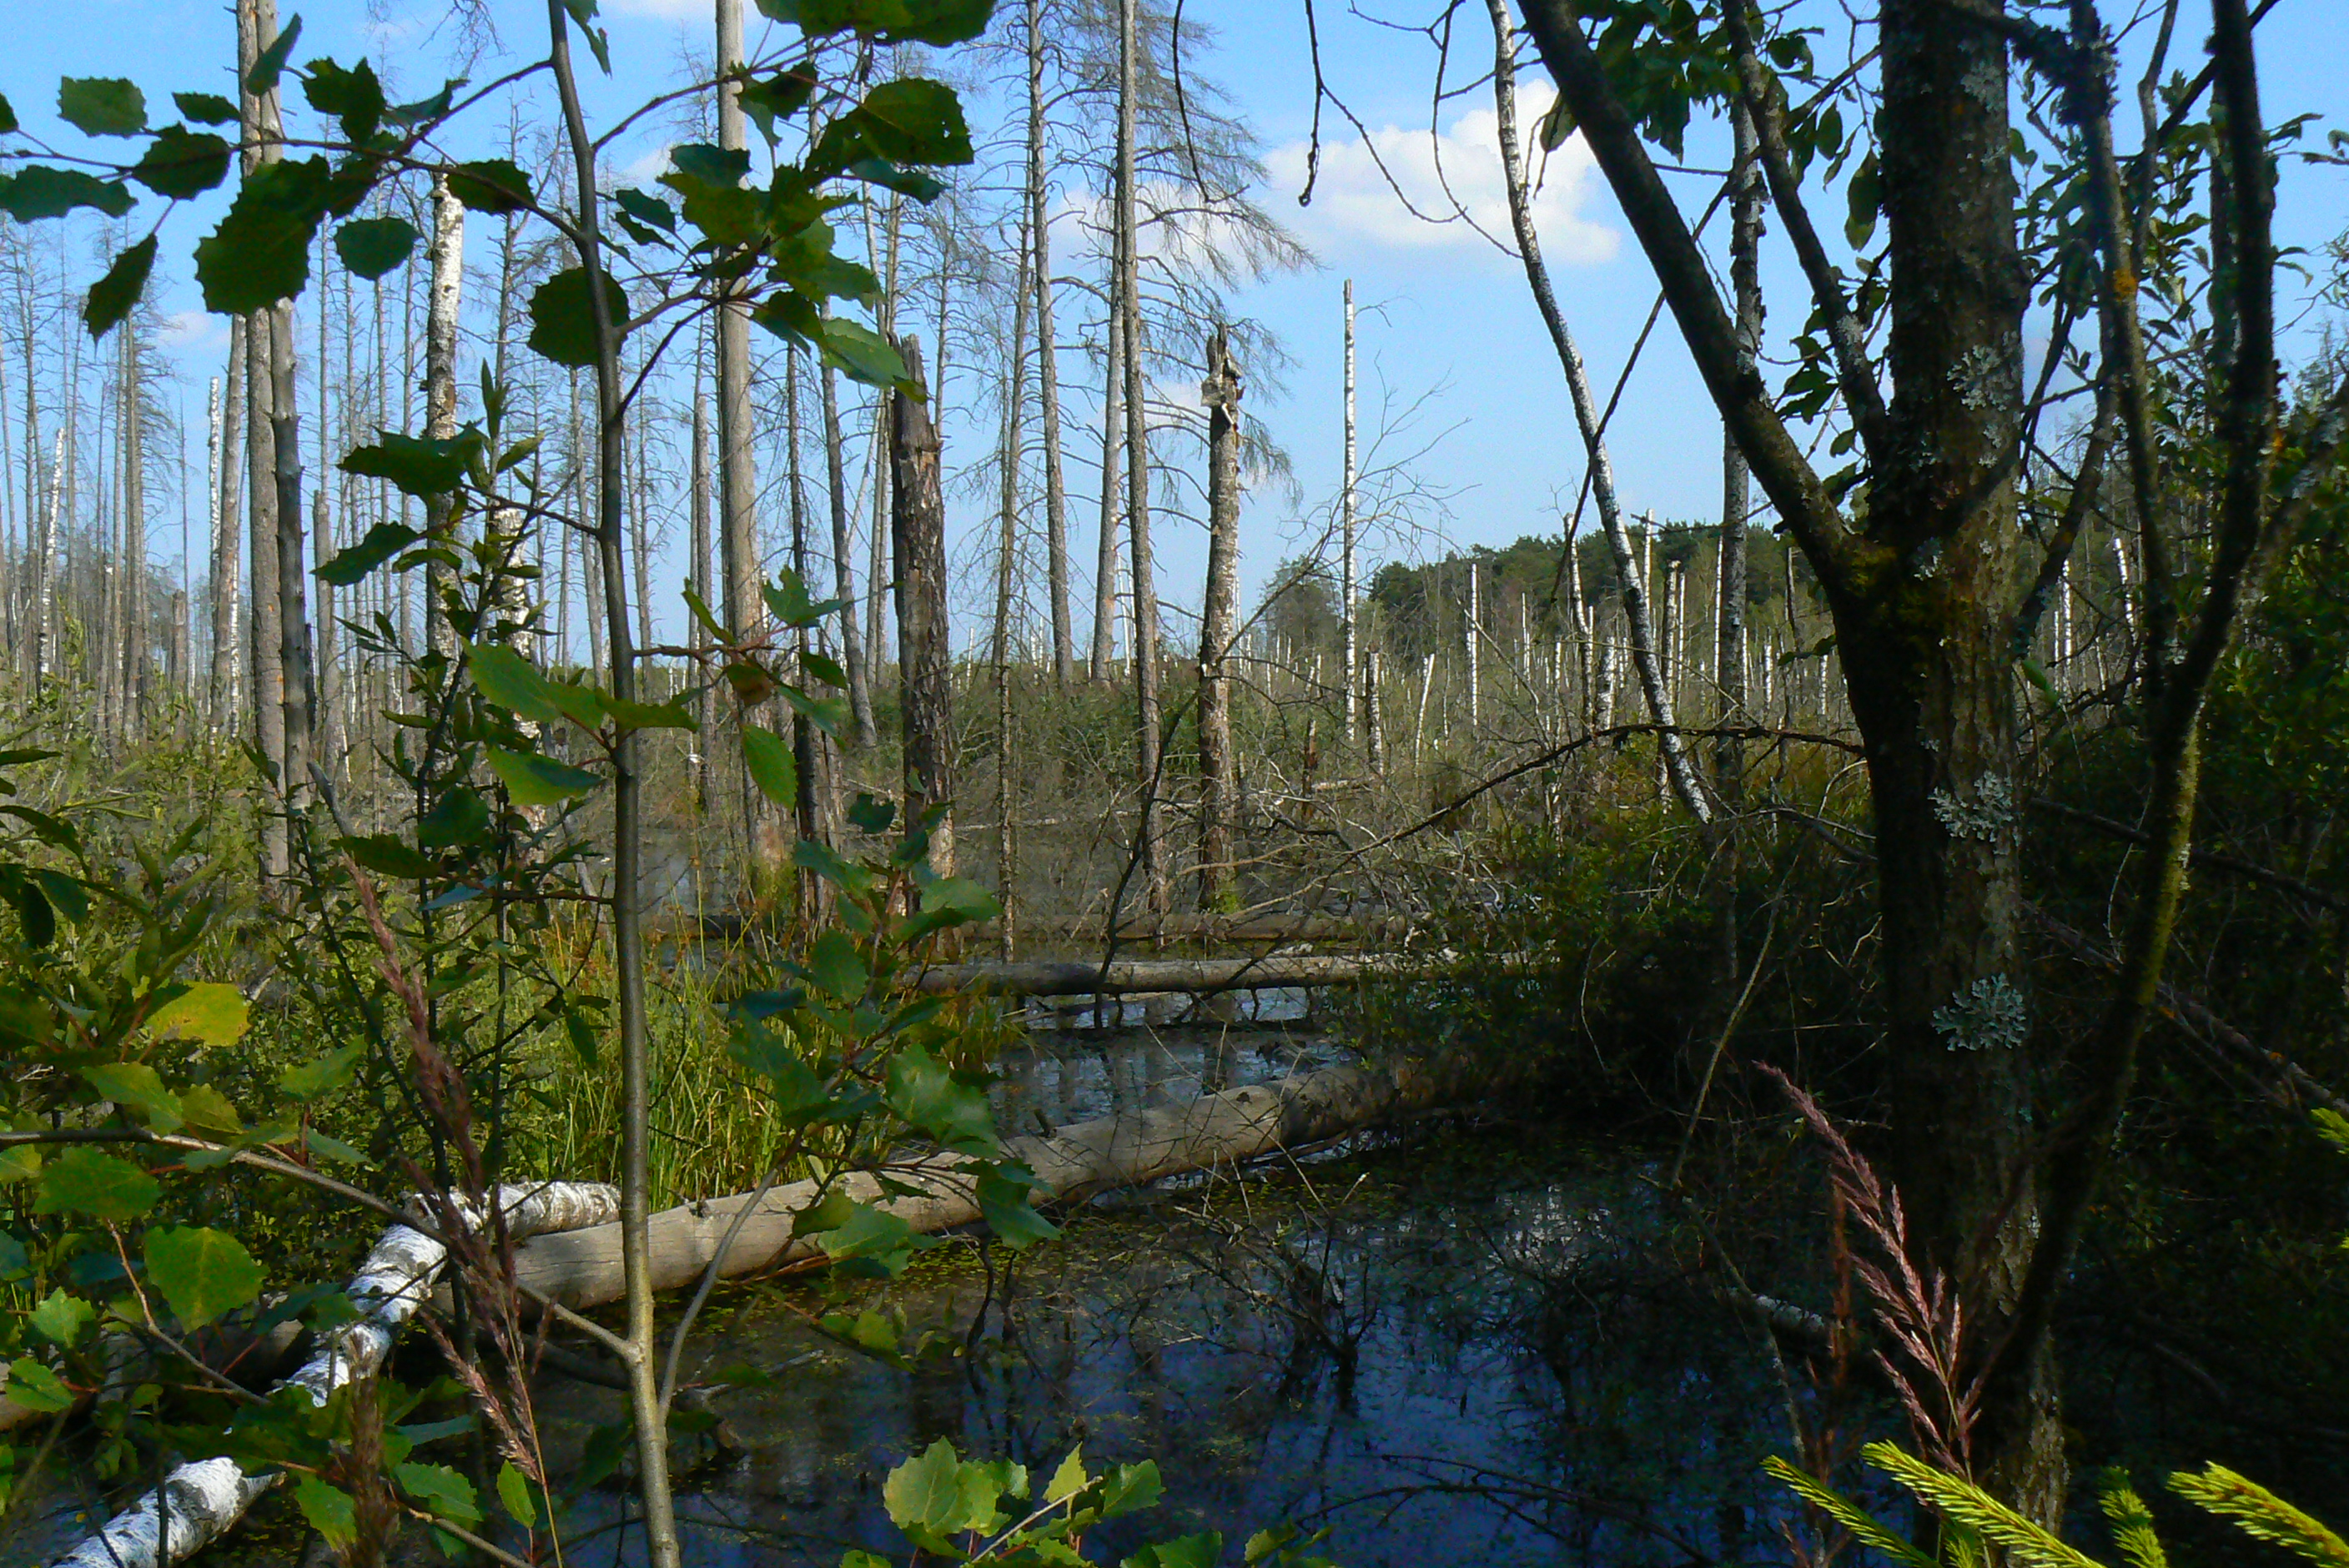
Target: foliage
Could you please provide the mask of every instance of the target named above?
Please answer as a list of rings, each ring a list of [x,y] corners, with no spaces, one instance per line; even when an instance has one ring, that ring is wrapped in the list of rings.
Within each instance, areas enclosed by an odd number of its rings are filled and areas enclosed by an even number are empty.
[[[950,1563],[1002,1564],[1006,1568],[1049,1564],[1077,1568],[1094,1561],[1083,1553],[1084,1535],[1097,1525],[1154,1507],[1164,1490],[1154,1462],[1112,1466],[1098,1474],[1087,1470],[1081,1448],[1072,1449],[1050,1477],[1032,1477],[1017,1462],[963,1460],[943,1438],[890,1472],[882,1497],[890,1519],[913,1546],[907,1563],[918,1563],[925,1554]],[[1247,1542],[1242,1561],[1250,1568],[1332,1568],[1328,1560],[1309,1553],[1329,1532],[1306,1533],[1283,1524],[1259,1532]],[[1223,1536],[1211,1531],[1143,1546],[1122,1559],[1123,1568],[1212,1568],[1223,1559]],[[854,1550],[842,1560],[842,1568],[887,1568],[887,1559]]]

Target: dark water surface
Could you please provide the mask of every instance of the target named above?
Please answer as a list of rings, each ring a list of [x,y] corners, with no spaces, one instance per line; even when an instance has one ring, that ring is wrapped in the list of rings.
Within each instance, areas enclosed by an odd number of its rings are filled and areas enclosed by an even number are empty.
[[[834,1564],[847,1547],[892,1548],[878,1484],[890,1467],[943,1436],[967,1457],[1009,1458],[1046,1472],[1080,1441],[1090,1462],[1155,1459],[1168,1488],[1165,1505],[1093,1545],[1110,1561],[1140,1541],[1218,1527],[1233,1542],[1281,1519],[1332,1529],[1325,1552],[1344,1565],[1661,1563],[1779,1560],[1775,1500],[1756,1464],[1785,1442],[1783,1397],[1751,1336],[1652,1264],[1664,1223],[1642,1154],[1516,1130],[1341,1151],[1283,1170],[1114,1195],[1067,1217],[1063,1235],[1011,1264],[959,1242],[931,1253],[898,1282],[848,1289],[848,1305],[903,1312],[909,1337],[939,1336],[918,1367],[903,1370],[830,1344],[804,1318],[828,1306],[820,1285],[756,1287],[715,1304],[690,1351],[701,1378],[739,1380],[709,1398],[718,1426],[682,1447],[681,1506],[695,1526],[688,1560],[701,1565]],[[1006,1065],[1005,1126],[1061,1122],[1267,1077],[1331,1055],[1314,1039],[1259,1032],[1185,1030],[1039,1043],[1031,1059]],[[555,1452],[574,1451],[591,1424],[624,1418],[620,1395],[551,1377],[541,1407]],[[565,1556],[583,1568],[641,1561],[617,1491],[594,1498]]]

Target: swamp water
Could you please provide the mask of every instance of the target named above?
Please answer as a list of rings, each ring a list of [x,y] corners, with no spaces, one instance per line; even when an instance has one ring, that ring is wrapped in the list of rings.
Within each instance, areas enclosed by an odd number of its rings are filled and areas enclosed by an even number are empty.
[[[1363,1139],[1277,1166],[1109,1194],[1062,1216],[1062,1234],[1018,1256],[953,1239],[892,1282],[794,1280],[722,1290],[688,1346],[686,1378],[706,1391],[685,1401],[712,1418],[676,1442],[678,1496],[693,1568],[833,1568],[851,1546],[905,1557],[880,1501],[888,1469],[943,1437],[967,1457],[1010,1458],[1044,1475],[1078,1442],[1092,1466],[1154,1458],[1166,1487],[1161,1506],[1095,1532],[1088,1553],[1112,1563],[1139,1542],[1216,1528],[1233,1544],[1281,1520],[1332,1532],[1319,1551],[1348,1568],[1437,1564],[1671,1564],[1784,1561],[1784,1502],[1757,1463],[1785,1446],[1783,1394],[1748,1330],[1681,1284],[1648,1153],[1521,1128]],[[1314,1033],[1258,1026],[1040,1029],[1002,1068],[999,1123],[1009,1132],[1167,1102],[1340,1059]],[[626,1420],[625,1396],[547,1371],[537,1385],[538,1412],[559,1485],[599,1426]],[[572,1514],[562,1559],[571,1568],[624,1568],[645,1561],[623,1489],[594,1490]],[[282,1489],[197,1561],[210,1568],[295,1568],[304,1532]],[[809,1320],[840,1307],[903,1313],[906,1343],[935,1337],[907,1368],[841,1347]],[[392,1556],[398,1565],[441,1561],[411,1528]],[[409,1346],[405,1380],[432,1376],[429,1354]],[[1268,997],[1268,1016],[1303,1011]]]
[[[1411,1564],[1672,1563],[1781,1559],[1776,1500],[1757,1462],[1785,1442],[1783,1396],[1749,1334],[1694,1295],[1665,1286],[1651,1257],[1667,1229],[1640,1155],[1518,1130],[1341,1147],[1287,1166],[1107,1195],[1063,1218],[1063,1234],[1016,1260],[959,1242],[930,1253],[895,1283],[833,1286],[840,1306],[903,1312],[908,1341],[935,1334],[934,1350],[907,1370],[836,1346],[806,1322],[835,1305],[814,1283],[750,1287],[715,1304],[690,1350],[717,1425],[680,1443],[678,1489],[692,1564],[833,1566],[847,1548],[900,1549],[881,1503],[879,1481],[895,1463],[944,1437],[967,1457],[1010,1458],[1045,1474],[1078,1442],[1091,1463],[1155,1459],[1167,1490],[1161,1507],[1100,1531],[1094,1552],[1110,1562],[1138,1542],[1216,1527],[1234,1543],[1282,1519],[1333,1532],[1321,1552],[1350,1568]],[[1316,1038],[1279,1032],[1175,1028],[1039,1036],[1034,1049],[1003,1064],[1001,1123],[1009,1131],[1166,1102],[1336,1059]],[[540,1405],[555,1451],[574,1452],[592,1425],[626,1418],[620,1394],[549,1377]],[[598,1493],[566,1543],[566,1562],[586,1568],[641,1562],[619,1492]]]

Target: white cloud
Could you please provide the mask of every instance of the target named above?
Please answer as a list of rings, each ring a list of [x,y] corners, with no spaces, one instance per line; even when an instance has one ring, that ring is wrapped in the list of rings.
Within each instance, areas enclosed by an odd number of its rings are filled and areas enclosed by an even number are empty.
[[[226,319],[200,310],[173,313],[165,319],[160,334],[162,344],[173,352],[194,355],[207,354],[226,348],[228,340]]]
[[[1489,108],[1465,114],[1437,133],[1393,126],[1371,129],[1368,139],[1323,140],[1311,205],[1296,211],[1291,221],[1304,237],[1330,258],[1360,245],[1400,250],[1474,249],[1499,258],[1492,240],[1515,247],[1500,157],[1497,114]],[[1527,165],[1538,182],[1533,204],[1536,227],[1547,261],[1560,265],[1605,262],[1614,255],[1620,235],[1583,211],[1596,190],[1593,161],[1578,134],[1546,156],[1532,134],[1548,104],[1526,101],[1521,120]],[[1274,190],[1291,195],[1304,188],[1309,146],[1300,139],[1273,150],[1266,159]]]

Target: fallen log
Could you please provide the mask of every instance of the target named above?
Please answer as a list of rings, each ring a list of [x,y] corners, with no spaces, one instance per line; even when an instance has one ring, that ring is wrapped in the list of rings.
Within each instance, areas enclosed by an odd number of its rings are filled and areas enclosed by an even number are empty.
[[[181,1465],[105,1526],[57,1561],[57,1568],[172,1568],[233,1527],[258,1497],[276,1483],[280,1471],[247,1472],[227,1456]],[[448,1256],[445,1245],[406,1224],[393,1224],[384,1233],[346,1290],[358,1318],[336,1329],[319,1353],[279,1386],[303,1387],[319,1406],[337,1388],[356,1378],[370,1377],[381,1367],[398,1330],[429,1297]],[[499,1189],[498,1200],[511,1236],[523,1237],[554,1229],[610,1220],[618,1211],[618,1191],[602,1184],[550,1182]],[[460,1218],[475,1229],[482,1217],[460,1202]],[[421,1222],[429,1212],[420,1202],[410,1202],[409,1212]]]
[[[1350,942],[1398,942],[1408,937],[1423,918],[1392,913],[1353,915],[1260,913],[1240,916],[1178,913],[1156,919],[1140,911],[1129,911],[1115,923],[1114,934],[1126,942],[1173,941],[1237,944]],[[735,913],[717,913],[675,918],[651,934],[663,941],[738,942],[752,935],[782,937],[792,931],[789,918],[781,914],[747,916]],[[1113,933],[1100,911],[1076,914],[1022,914],[1019,924],[1024,940],[1067,939],[1081,944],[1105,942]],[[990,919],[963,928],[973,942],[984,942],[996,933],[999,923]]]
[[[1359,1067],[1338,1067],[1202,1097],[1189,1105],[1102,1118],[1068,1126],[1047,1137],[1026,1136],[1009,1140],[1009,1150],[1036,1173],[1045,1199],[1068,1202],[1103,1190],[1257,1159],[1281,1150],[1309,1145],[1433,1103],[1438,1093],[1434,1079]],[[798,1217],[824,1195],[819,1182],[805,1181],[775,1187],[764,1195],[740,1194],[673,1208],[652,1216],[650,1241],[655,1288],[672,1291],[697,1284],[715,1259],[720,1279],[821,1266],[827,1258],[814,1240],[793,1234]],[[614,1223],[535,1238],[515,1249],[516,1279],[529,1290],[577,1309],[606,1305],[624,1294],[619,1227]],[[891,1196],[874,1175],[859,1172],[838,1179],[833,1187],[929,1234],[972,1222],[981,1214],[969,1181],[952,1157],[936,1156],[888,1168],[889,1181],[915,1193]]]
[[[1081,996],[1174,992],[1204,994],[1233,990],[1320,986],[1348,984],[1369,978],[1422,978],[1448,972],[1458,965],[1457,956],[1446,954],[1276,954],[1247,958],[1113,960],[1110,962],[1046,961],[949,964],[928,966],[913,976],[915,988],[931,995],[968,992],[1024,996]]]

